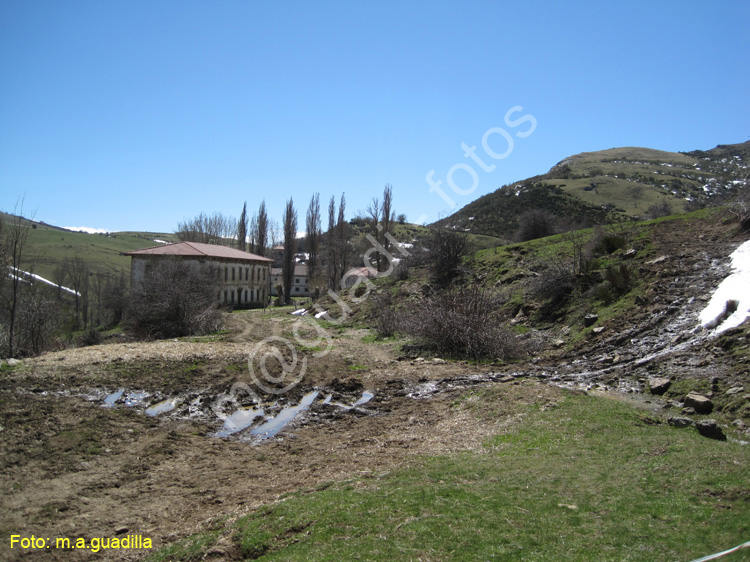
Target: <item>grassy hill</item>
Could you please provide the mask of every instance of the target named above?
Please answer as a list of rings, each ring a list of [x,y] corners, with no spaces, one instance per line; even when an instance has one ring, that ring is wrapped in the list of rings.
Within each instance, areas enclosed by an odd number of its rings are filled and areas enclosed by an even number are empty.
[[[88,262],[92,270],[105,272],[118,271],[130,271],[130,258],[123,255],[124,252],[155,245],[157,240],[172,242],[178,241],[175,234],[142,232],[117,232],[106,234],[89,234],[82,232],[74,232],[41,222],[29,220],[31,227],[23,255],[22,269],[31,270],[47,279],[54,280],[55,270],[67,260],[79,256]],[[3,214],[3,220],[8,221],[12,219],[11,215]]]
[[[586,225],[618,218],[651,218],[662,215],[683,212],[720,200],[746,186],[750,169],[750,142],[733,145],[720,145],[711,150],[676,153],[637,147],[625,147],[578,154],[567,158],[552,167],[547,173],[505,186],[473,202],[440,222],[480,234],[512,239],[518,228],[518,215],[530,209],[540,209],[552,213],[568,226]]]

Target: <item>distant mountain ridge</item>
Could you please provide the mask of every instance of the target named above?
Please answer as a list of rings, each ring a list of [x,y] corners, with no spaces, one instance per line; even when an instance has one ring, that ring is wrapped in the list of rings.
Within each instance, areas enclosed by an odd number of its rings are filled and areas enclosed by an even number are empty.
[[[621,218],[645,218],[686,211],[726,197],[747,186],[750,173],[750,141],[741,144],[719,145],[714,149],[679,153],[639,147],[625,147],[577,154],[563,159],[544,174],[506,185],[470,203],[452,215],[436,222],[474,233],[511,240],[519,226],[518,218],[523,212],[538,209],[555,215],[559,222],[571,226],[581,226]]]

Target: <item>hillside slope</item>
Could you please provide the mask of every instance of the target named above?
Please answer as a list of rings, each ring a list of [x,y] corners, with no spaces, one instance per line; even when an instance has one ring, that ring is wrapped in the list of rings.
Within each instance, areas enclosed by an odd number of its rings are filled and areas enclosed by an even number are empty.
[[[552,213],[566,226],[582,226],[619,218],[647,218],[686,211],[723,198],[746,186],[750,169],[750,142],[732,145],[720,145],[711,150],[676,153],[637,147],[616,148],[570,156],[552,167],[547,173],[504,186],[468,205],[438,223],[454,226],[474,233],[512,239],[519,226],[517,217],[526,210],[539,209]]]
[[[33,220],[27,220],[31,227],[28,238],[23,250],[22,261],[22,269],[33,272],[50,280],[55,280],[55,272],[64,262],[77,256],[84,259],[92,271],[107,272],[129,271],[131,259],[122,253],[141,248],[157,245],[157,241],[174,242],[178,240],[174,234],[142,232],[115,232],[104,234],[90,234],[83,232],[76,232]],[[11,215],[3,214],[3,221],[10,222],[15,218]]]

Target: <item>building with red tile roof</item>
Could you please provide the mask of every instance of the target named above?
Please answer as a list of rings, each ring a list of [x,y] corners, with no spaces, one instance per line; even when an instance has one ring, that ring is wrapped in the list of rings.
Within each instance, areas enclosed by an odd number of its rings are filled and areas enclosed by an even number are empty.
[[[177,259],[196,265],[207,265],[217,270],[215,291],[217,300],[220,304],[241,308],[264,306],[270,294],[270,266],[274,260],[226,246],[192,242],[181,242],[130,251],[124,254],[131,257],[131,282],[134,287],[143,282],[148,271],[164,260]]]

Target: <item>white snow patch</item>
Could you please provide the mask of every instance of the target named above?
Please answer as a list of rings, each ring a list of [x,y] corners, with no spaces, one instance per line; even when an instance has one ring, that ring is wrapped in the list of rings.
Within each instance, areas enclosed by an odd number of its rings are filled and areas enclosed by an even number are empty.
[[[706,326],[712,323],[724,313],[729,301],[738,301],[737,309],[722,322],[715,330],[716,334],[740,325],[750,316],[750,279],[750,240],[741,245],[731,254],[732,266],[732,273],[718,286],[709,303],[699,315],[701,325]]]
[[[59,286],[55,283],[47,279],[35,274],[28,272],[9,266],[10,271],[9,274],[10,277],[17,277],[21,279],[24,277],[29,277],[52,286],[60,289],[77,296],[80,296],[80,294],[74,290],[64,286]],[[16,272],[14,275],[14,271]]]
[[[169,242],[162,240],[158,239],[154,239],[153,242],[161,244],[170,244]]]
[[[100,229],[89,227],[62,227],[66,230],[77,232],[81,232],[91,234],[107,234],[112,231],[105,229]]]

